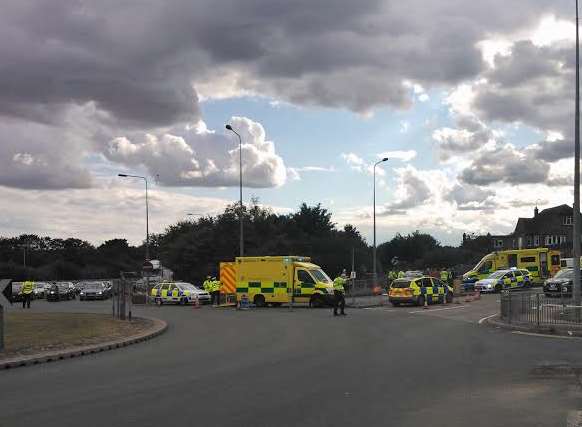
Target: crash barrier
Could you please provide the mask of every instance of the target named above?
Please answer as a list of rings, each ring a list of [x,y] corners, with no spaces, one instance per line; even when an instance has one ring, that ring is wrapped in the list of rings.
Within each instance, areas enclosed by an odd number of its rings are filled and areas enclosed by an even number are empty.
[[[500,319],[505,322],[510,323],[524,323],[538,326],[565,325],[582,325],[582,306],[575,306],[572,297],[547,297],[543,294],[539,293],[534,293],[503,291],[500,300]]]

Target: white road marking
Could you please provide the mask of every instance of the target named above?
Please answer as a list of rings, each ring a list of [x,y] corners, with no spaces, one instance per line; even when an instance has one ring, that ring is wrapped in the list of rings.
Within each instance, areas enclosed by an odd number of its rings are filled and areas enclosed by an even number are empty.
[[[444,308],[434,309],[426,309],[414,311],[409,312],[409,314],[422,313],[428,313],[438,311],[449,310],[466,308],[462,305],[460,306],[448,307]]]
[[[569,339],[581,339],[581,337],[570,336],[552,335],[547,334],[535,333],[520,331],[512,331],[513,334],[542,337],[548,338]]]
[[[478,322],[478,324],[481,324],[488,319],[493,317],[497,315],[499,313],[495,313],[495,314],[490,315],[480,319]]]

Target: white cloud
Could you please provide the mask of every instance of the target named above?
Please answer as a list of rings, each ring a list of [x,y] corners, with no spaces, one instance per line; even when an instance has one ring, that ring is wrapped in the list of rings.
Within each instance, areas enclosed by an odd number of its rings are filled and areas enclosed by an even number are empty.
[[[404,134],[408,132],[410,128],[410,122],[404,120],[400,122],[400,133],[402,133]]]
[[[342,153],[341,156],[346,162],[350,167],[353,170],[369,175],[373,175],[374,171],[374,163],[363,161],[365,160],[354,153]],[[376,175],[381,177],[385,175],[385,171],[382,169],[381,165],[376,167]]]

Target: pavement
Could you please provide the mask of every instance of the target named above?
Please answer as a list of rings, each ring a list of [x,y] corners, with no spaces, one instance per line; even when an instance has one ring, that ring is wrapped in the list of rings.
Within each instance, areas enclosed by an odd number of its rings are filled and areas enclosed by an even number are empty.
[[[564,426],[568,420],[581,419],[582,395],[579,376],[582,364],[582,340],[525,335],[480,325],[479,320],[498,311],[497,295],[489,295],[470,303],[431,306],[428,310],[412,306],[351,309],[346,317],[332,317],[330,309],[274,308],[243,311],[175,306],[134,307],[134,315],[163,318],[169,325],[166,333],[146,343],[86,357],[1,372],[0,427],[33,426],[157,426],[164,425],[253,426],[461,426]],[[35,302],[32,311],[108,312],[112,303],[71,301],[58,303]]]

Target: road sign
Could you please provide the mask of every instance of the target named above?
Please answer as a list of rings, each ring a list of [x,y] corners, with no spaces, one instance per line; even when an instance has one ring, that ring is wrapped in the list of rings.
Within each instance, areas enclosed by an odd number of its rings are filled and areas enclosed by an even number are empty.
[[[142,270],[145,271],[149,272],[153,270],[153,264],[149,261],[145,261],[143,265],[142,266]]]
[[[0,307],[7,307],[8,305],[12,305],[12,279],[0,279]]]
[[[356,273],[355,271],[351,271],[350,278],[351,279],[356,279]]]

